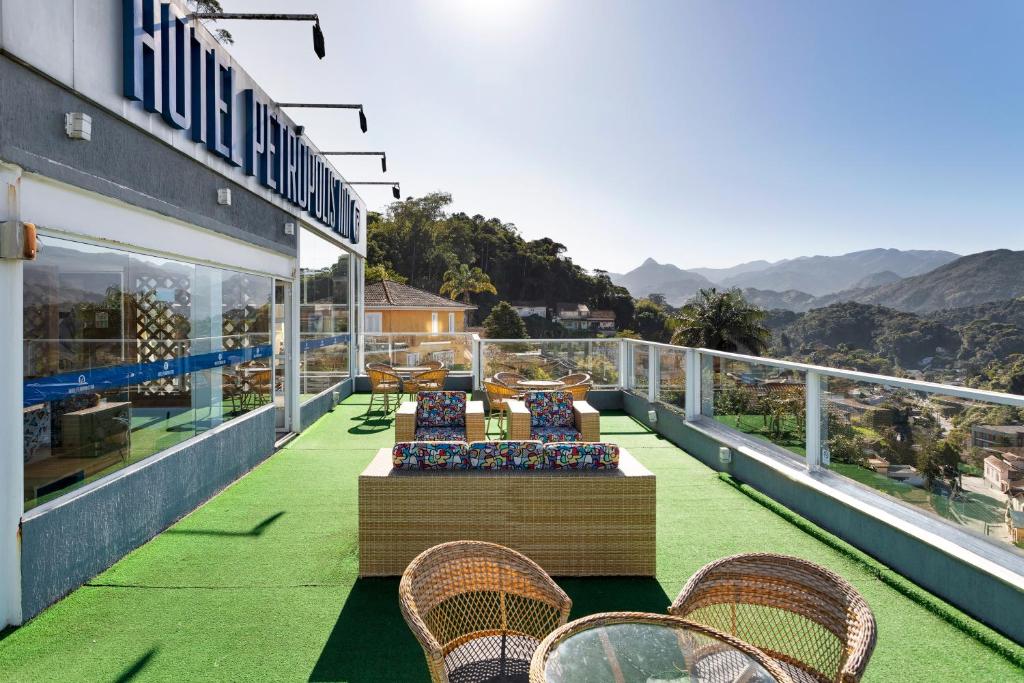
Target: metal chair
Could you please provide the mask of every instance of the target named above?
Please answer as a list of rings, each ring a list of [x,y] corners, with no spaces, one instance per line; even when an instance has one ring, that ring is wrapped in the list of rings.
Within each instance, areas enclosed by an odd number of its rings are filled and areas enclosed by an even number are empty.
[[[387,415],[390,411],[390,397],[393,393],[400,398],[403,390],[403,383],[401,378],[388,366],[381,364],[373,363],[366,366],[367,372],[371,385],[371,399],[364,416],[369,415],[374,402],[374,398],[378,395],[382,395],[384,402],[384,414]],[[396,399],[395,403],[396,409],[400,401]]]
[[[399,589],[399,604],[406,622],[424,650],[433,683],[456,683],[464,681],[527,681],[531,659],[540,641],[555,629],[566,623],[572,601],[540,566],[522,554],[499,545],[476,541],[455,541],[430,548],[415,558],[403,573]]]
[[[521,395],[516,390],[493,380],[484,380],[483,384],[486,394],[488,407],[487,422],[487,431],[489,431],[490,422],[496,414],[498,418],[498,426],[503,437],[508,433],[504,425],[507,406],[507,401],[511,399],[517,399]]]
[[[733,635],[767,653],[796,681],[855,683],[862,677],[876,643],[876,625],[872,612],[860,594],[845,580],[832,572],[806,560],[772,553],[753,553],[732,556],[707,564],[689,580],[669,609],[670,613]]]

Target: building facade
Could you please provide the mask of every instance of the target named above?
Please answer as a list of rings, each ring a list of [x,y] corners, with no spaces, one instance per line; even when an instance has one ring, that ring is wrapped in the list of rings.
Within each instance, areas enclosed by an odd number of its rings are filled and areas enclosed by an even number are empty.
[[[358,350],[353,345],[361,314],[366,209],[364,203],[294,122],[177,0],[0,0],[0,255],[0,358],[0,625],[21,623],[149,539],[272,453],[276,441],[326,411],[337,392],[350,391]],[[306,44],[273,46],[300,64],[311,58]]]

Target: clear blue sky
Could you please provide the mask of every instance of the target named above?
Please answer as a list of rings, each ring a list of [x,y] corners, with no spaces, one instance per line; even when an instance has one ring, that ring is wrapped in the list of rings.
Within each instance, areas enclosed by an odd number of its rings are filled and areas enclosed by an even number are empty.
[[[878,247],[947,249],[965,253],[1000,247],[1024,249],[1024,1],[879,1],[407,0],[360,2],[325,0],[221,0],[227,11],[316,11],[327,36],[327,59],[316,62],[307,25],[224,22],[237,39],[231,50],[276,100],[363,102],[371,131],[362,136],[351,113],[298,112],[320,148],[385,149],[389,154],[389,179],[400,179],[404,195],[444,190],[454,194],[454,208],[514,222],[526,238],[550,237],[569,246],[569,255],[582,265],[624,272],[649,256],[684,267],[723,266],[758,258],[774,259]],[[378,161],[340,158],[336,164],[348,179],[380,179]],[[387,188],[361,191],[371,208],[382,209],[391,198]]]

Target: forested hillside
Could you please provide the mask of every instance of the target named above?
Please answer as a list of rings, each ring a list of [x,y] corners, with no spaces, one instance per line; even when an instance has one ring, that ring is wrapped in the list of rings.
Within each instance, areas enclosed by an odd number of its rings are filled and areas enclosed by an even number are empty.
[[[560,302],[584,302],[595,308],[615,310],[619,329],[630,327],[633,317],[633,301],[626,290],[613,284],[605,273],[591,275],[565,255],[566,247],[550,239],[525,240],[513,224],[482,216],[448,212],[452,199],[449,194],[440,192],[393,203],[384,214],[369,214],[367,255],[370,266],[383,266],[407,278],[409,284],[433,292],[439,292],[445,271],[460,264],[480,267],[490,278],[498,294],[474,294],[471,301],[480,308],[477,318],[481,320],[498,301],[541,301],[551,307]]]

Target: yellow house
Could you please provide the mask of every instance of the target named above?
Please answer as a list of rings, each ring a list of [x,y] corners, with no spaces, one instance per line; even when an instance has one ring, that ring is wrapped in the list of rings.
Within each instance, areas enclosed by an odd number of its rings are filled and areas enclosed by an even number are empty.
[[[367,362],[376,361],[404,365],[413,365],[428,360],[438,360],[456,369],[471,362],[471,344],[464,334],[466,327],[466,313],[476,308],[418,288],[392,281],[385,280],[365,284],[365,299],[364,330],[367,335]]]

